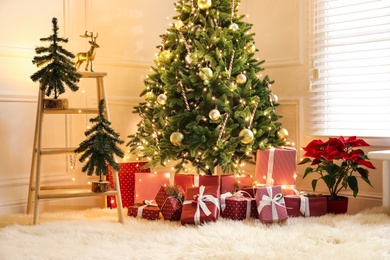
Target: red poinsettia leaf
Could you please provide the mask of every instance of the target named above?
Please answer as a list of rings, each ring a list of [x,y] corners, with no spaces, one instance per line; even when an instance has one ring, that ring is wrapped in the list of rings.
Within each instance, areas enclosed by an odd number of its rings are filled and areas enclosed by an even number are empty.
[[[360,160],[356,160],[356,164],[357,163],[371,169],[376,169],[374,165],[369,161],[368,161],[361,159]]]

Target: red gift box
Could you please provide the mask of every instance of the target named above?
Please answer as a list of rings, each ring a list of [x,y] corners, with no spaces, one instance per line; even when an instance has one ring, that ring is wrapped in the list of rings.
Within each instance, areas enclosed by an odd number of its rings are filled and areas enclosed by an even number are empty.
[[[316,216],[322,216],[327,214],[327,198],[324,196],[316,196],[310,197],[312,196],[296,195],[288,195],[284,197],[287,210],[288,216],[294,217],[298,217],[305,216],[303,217]]]
[[[214,222],[218,220],[219,212],[219,201],[220,197],[219,186],[201,186],[199,187],[191,188],[187,188],[183,205],[181,217],[181,224],[184,225],[189,224],[193,224],[198,225],[207,222]]]
[[[169,185],[170,181],[170,173],[168,172],[143,173],[138,173],[138,171],[135,175],[135,197],[134,199],[135,203],[141,203],[146,200],[150,200],[154,199],[159,190],[161,186]]]
[[[175,174],[174,177],[174,184],[180,186],[185,190],[188,188],[198,187],[202,185],[205,186],[219,186],[220,184],[220,176],[216,175],[209,175],[189,174]]]
[[[121,196],[122,200],[122,207],[128,207],[134,205],[135,187],[135,172],[150,172],[150,169],[141,169],[147,162],[131,162],[129,163],[119,163],[120,169],[118,172],[118,176]],[[112,208],[117,208],[115,196],[107,196],[107,207]],[[106,180],[110,182],[111,188],[114,188],[114,183],[112,173],[112,167],[108,167],[109,173],[107,176]]]
[[[264,151],[258,150],[256,158],[256,167],[255,171],[256,181],[259,184],[265,184],[268,186],[281,186],[285,189],[291,189],[295,188],[296,170],[296,150],[293,148],[271,148]]]
[[[182,202],[184,194],[184,191],[182,187],[175,185],[177,186],[161,186],[155,198],[156,202],[160,209],[164,219],[174,221],[180,220],[181,215],[182,211]]]
[[[238,190],[242,190],[245,187],[252,186],[253,184],[253,180],[252,176],[248,175],[221,175],[221,194],[228,192],[234,192]]]
[[[142,205],[135,205],[128,207],[128,216],[132,216],[138,218],[142,218],[150,220],[156,220],[160,219],[160,212],[159,208],[155,202],[153,203],[149,203]]]
[[[232,197],[227,197],[225,200],[225,206],[223,210],[222,207],[222,203],[221,206],[221,217],[226,218],[228,218],[234,220],[242,220],[252,218],[258,219],[258,216],[256,200],[255,198],[243,197],[238,197],[230,196]]]
[[[266,223],[281,222],[287,220],[288,216],[286,207],[282,192],[281,186],[267,186],[265,187],[261,187],[257,188],[256,194],[255,196],[258,208],[259,218],[262,223]]]

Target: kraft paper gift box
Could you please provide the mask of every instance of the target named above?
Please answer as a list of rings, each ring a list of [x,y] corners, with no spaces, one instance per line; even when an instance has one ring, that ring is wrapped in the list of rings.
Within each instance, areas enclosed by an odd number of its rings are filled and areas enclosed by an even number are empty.
[[[140,172],[150,172],[150,169],[141,169],[147,162],[130,162],[128,163],[119,163],[120,169],[118,172],[119,184],[120,188],[120,192],[122,200],[122,207],[125,208],[132,206],[134,204],[135,188],[135,173]],[[112,208],[117,208],[116,201],[116,196],[107,196],[107,207]],[[114,188],[114,184],[112,172],[112,168],[109,166],[109,173],[107,176],[106,180],[110,182],[111,188]]]
[[[182,205],[184,197],[184,189],[180,186],[175,185],[173,186],[169,185],[167,186],[161,186],[155,198],[155,200],[159,207],[164,219],[172,221],[176,221],[180,220],[181,215],[182,211]]]
[[[256,200],[257,199],[249,197],[245,197],[239,190],[236,194],[226,193],[221,195],[221,217],[230,219],[235,220],[241,220],[253,218],[258,219],[258,216]]]
[[[220,206],[219,202],[220,198],[219,185],[215,186],[203,186],[191,188],[186,189],[185,199],[183,203],[181,218],[180,220],[182,225],[190,224],[194,225],[198,225],[202,224],[206,222],[213,222],[217,221],[219,216]]]
[[[138,218],[142,218],[150,220],[157,220],[161,218],[160,211],[160,210],[155,201],[148,201],[146,200],[144,204],[139,203],[135,205],[128,207],[128,216],[132,216]]]
[[[228,192],[234,192],[238,190],[242,190],[245,187],[252,186],[253,184],[253,180],[252,176],[248,175],[236,175],[231,174],[227,175],[222,175],[220,176],[221,184],[221,194]]]
[[[141,203],[146,200],[151,200],[155,199],[156,195],[160,189],[161,186],[165,186],[170,184],[170,173],[168,172],[140,173],[138,171],[135,175],[135,194],[134,203]]]
[[[262,187],[257,188],[255,197],[258,209],[259,217],[260,222],[265,223],[283,222],[288,219],[288,216],[286,207],[282,192],[281,186],[268,186]]]
[[[285,195],[284,198],[287,210],[288,216],[291,217],[299,217],[322,216],[327,214],[327,197],[323,196],[289,195]]]
[[[296,168],[297,163],[296,160],[296,149],[292,148],[275,148],[271,148],[263,151],[259,150],[257,151],[256,160],[255,176],[257,184],[264,184],[268,186],[282,186],[283,189],[289,189],[291,190],[295,188]]]
[[[185,190],[188,188],[198,187],[202,185],[205,186],[219,186],[220,184],[220,176],[216,175],[209,175],[189,174],[175,174],[174,177],[174,184],[180,186]]]

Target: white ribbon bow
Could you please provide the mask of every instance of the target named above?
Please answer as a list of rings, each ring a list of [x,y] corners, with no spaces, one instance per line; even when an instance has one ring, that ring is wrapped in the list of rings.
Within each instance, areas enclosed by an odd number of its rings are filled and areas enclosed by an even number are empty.
[[[198,225],[200,224],[200,210],[202,210],[206,216],[209,216],[211,213],[205,202],[210,202],[217,206],[217,209],[220,210],[219,200],[213,196],[208,194],[204,195],[205,187],[203,185],[199,187],[199,194],[197,200],[196,199],[197,204],[196,213],[195,211],[194,220],[195,224]],[[182,204],[191,204],[193,200],[187,200]]]
[[[284,203],[283,195],[280,193],[276,194],[273,198],[272,189],[272,187],[266,187],[267,191],[269,196],[265,195],[263,195],[258,207],[258,213],[260,214],[261,212],[265,206],[270,205],[272,209],[272,215],[273,221],[277,221],[278,219],[278,213],[276,209],[276,205],[280,206],[281,207],[286,207],[280,203]]]
[[[137,218],[142,218],[142,213],[144,208],[148,206],[158,206],[155,200],[144,200],[145,205],[140,206],[137,211]]]

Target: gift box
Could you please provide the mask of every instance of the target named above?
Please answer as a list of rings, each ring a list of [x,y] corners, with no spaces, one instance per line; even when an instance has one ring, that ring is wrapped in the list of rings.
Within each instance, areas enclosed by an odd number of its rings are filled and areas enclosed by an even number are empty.
[[[161,186],[165,186],[170,184],[170,172],[160,172],[148,173],[136,172],[135,175],[135,194],[134,203],[141,203],[146,200],[150,200],[155,199],[156,195],[158,192]]]
[[[132,206],[128,207],[128,216],[132,216],[138,218],[142,218],[150,220],[157,220],[161,217],[159,208],[155,202],[151,201],[145,201],[145,203],[143,204],[136,204]]]
[[[126,208],[134,204],[135,188],[135,173],[140,172],[150,172],[150,169],[141,169],[147,162],[130,162],[128,163],[119,163],[120,169],[118,172],[118,176],[119,182],[120,192],[122,200],[122,207]],[[116,196],[107,196],[107,207],[112,208],[117,208],[116,201]],[[114,184],[112,172],[112,167],[109,166],[108,169],[109,173],[105,179],[110,182],[110,187],[114,189]]]
[[[305,216],[303,217],[316,216],[322,216],[327,214],[327,198],[324,196],[316,196],[294,195],[288,195],[284,197],[287,210],[288,217],[298,217]]]
[[[255,198],[245,197],[240,191],[234,194],[226,193],[221,195],[221,217],[230,219],[235,220],[241,220],[253,218],[258,219],[258,216],[256,200]]]
[[[257,152],[256,161],[255,176],[257,184],[265,184],[268,186],[281,186],[285,189],[291,189],[295,188],[296,168],[296,150],[293,148],[271,148],[264,151],[258,150]]]
[[[219,202],[220,196],[219,185],[215,186],[205,186],[201,185],[203,186],[191,188],[187,188],[183,205],[182,212],[180,220],[182,225],[191,224],[198,225],[207,222],[214,222],[218,220],[220,207]]]
[[[160,209],[164,219],[172,221],[176,221],[180,220],[181,215],[182,211],[182,205],[184,197],[184,191],[182,187],[177,185],[173,186],[167,185],[169,186],[161,186],[155,198],[156,202]]]
[[[255,197],[258,209],[259,218],[262,223],[282,222],[288,219],[287,211],[284,199],[282,194],[282,190],[281,186],[268,186],[264,187],[259,187],[257,188]]]
[[[188,188],[198,187],[202,185],[205,186],[219,186],[220,184],[220,176],[216,175],[209,175],[189,174],[175,174],[174,177],[174,184],[180,186],[185,190]]]
[[[222,175],[220,176],[221,184],[220,183],[221,189],[221,194],[228,192],[234,192],[238,190],[241,190],[245,187],[251,187],[253,184],[253,180],[252,176],[248,175],[234,175],[230,174],[232,175]]]

